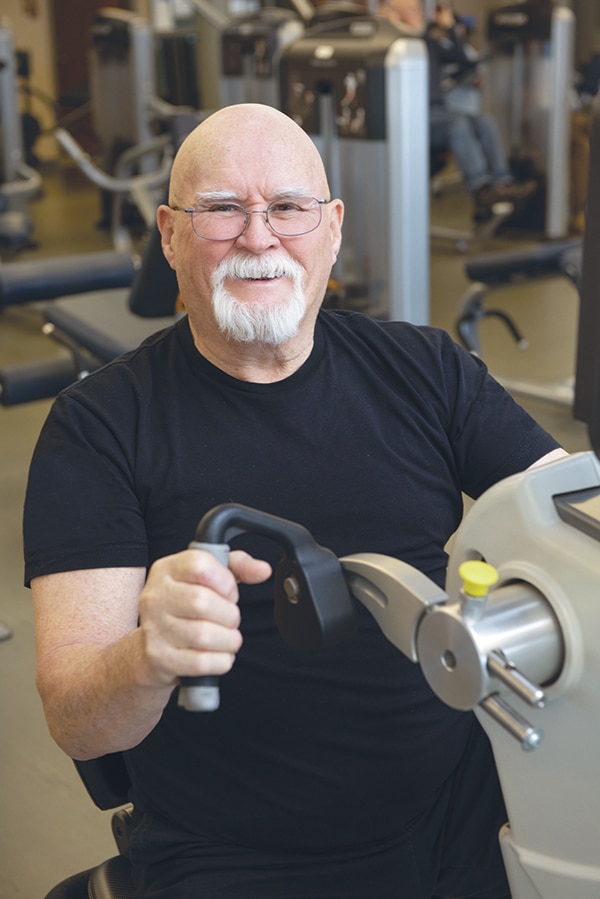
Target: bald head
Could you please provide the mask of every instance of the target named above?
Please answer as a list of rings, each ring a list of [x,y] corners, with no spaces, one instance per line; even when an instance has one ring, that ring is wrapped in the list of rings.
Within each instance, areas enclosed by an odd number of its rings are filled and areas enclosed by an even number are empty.
[[[269,106],[248,103],[224,107],[207,118],[189,134],[178,151],[172,168],[170,196],[170,203],[191,203],[190,189],[200,178],[204,189],[219,189],[232,174],[258,168],[267,176],[270,171],[289,172],[290,186],[295,182],[310,195],[329,197],[327,179],[321,158],[312,140],[290,117]]]

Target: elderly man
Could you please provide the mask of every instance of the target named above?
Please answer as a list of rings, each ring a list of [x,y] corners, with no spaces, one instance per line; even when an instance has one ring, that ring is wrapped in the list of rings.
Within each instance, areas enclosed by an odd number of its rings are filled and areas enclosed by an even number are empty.
[[[487,741],[473,716],[448,709],[434,697],[419,671],[387,642],[366,610],[358,610],[358,634],[349,642],[320,653],[302,655],[286,647],[274,627],[270,572],[278,554],[271,541],[253,536],[236,538],[227,569],[208,553],[186,548],[204,512],[231,500],[301,523],[338,555],[369,550],[399,556],[443,584],[446,541],[461,519],[463,490],[475,497],[497,480],[557,452],[557,443],[522,411],[484,369],[441,331],[320,309],[341,238],[343,203],[331,197],[319,154],[309,138],[292,120],[270,107],[246,104],[222,109],[205,120],[184,142],[174,162],[168,203],[157,211],[164,253],[175,270],[187,316],[60,396],[49,415],[32,461],[25,512],[26,575],[35,600],[39,687],[51,733],[66,753],[79,760],[123,750],[131,776],[136,825],[130,854],[140,897],[300,899],[428,899],[432,896],[504,897],[509,894],[496,840],[505,813]],[[221,706],[216,712],[190,713],[176,704],[180,676],[221,675]]]

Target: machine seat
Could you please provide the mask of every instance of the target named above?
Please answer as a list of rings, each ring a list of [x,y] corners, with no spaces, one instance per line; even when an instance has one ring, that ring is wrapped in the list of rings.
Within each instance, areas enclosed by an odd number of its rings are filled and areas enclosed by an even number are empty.
[[[582,239],[575,239],[552,242],[503,252],[481,254],[468,259],[465,264],[465,273],[472,283],[464,295],[456,327],[460,341],[465,348],[474,354],[481,355],[478,327],[481,321],[488,318],[497,318],[504,324],[517,344],[523,348],[528,344],[513,319],[503,310],[486,307],[485,302],[492,290],[530,280],[554,277],[566,277],[579,291],[582,266]]]
[[[514,280],[528,279],[568,274],[565,270],[565,260],[569,261],[572,266],[581,261],[581,239],[573,239],[542,244],[508,251],[479,254],[470,258],[465,264],[465,272],[469,280],[493,286],[509,283]]]
[[[133,899],[135,893],[131,880],[128,853],[132,806],[127,804],[130,781],[122,753],[115,753],[87,761],[75,761],[75,765],[87,791],[96,806],[102,810],[116,809],[112,817],[112,828],[119,854],[111,857],[95,867],[81,872],[66,879],[56,886],[46,895],[45,899]]]
[[[53,336],[61,343],[61,336],[69,339],[92,354],[104,363],[109,361],[137,346],[150,335],[173,323],[176,319],[175,315],[152,318],[142,318],[131,313],[127,306],[128,290],[105,293],[94,292],[54,301],[44,309],[44,320],[55,329]]]

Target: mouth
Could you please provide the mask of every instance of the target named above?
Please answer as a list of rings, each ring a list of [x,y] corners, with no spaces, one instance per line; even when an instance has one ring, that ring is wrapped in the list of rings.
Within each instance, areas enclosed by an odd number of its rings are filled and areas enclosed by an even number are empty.
[[[276,282],[282,279],[282,276],[278,275],[264,275],[266,276],[252,277],[242,277],[238,279],[245,283],[259,283],[263,284]]]

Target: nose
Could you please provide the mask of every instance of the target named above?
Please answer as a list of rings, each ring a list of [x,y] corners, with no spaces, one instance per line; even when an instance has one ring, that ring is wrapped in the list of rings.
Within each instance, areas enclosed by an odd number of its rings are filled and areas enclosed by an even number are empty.
[[[247,211],[247,217],[246,226],[243,232],[237,239],[237,244],[253,252],[261,252],[273,246],[278,246],[280,242],[279,238],[272,230],[267,221],[266,210],[259,210]]]

